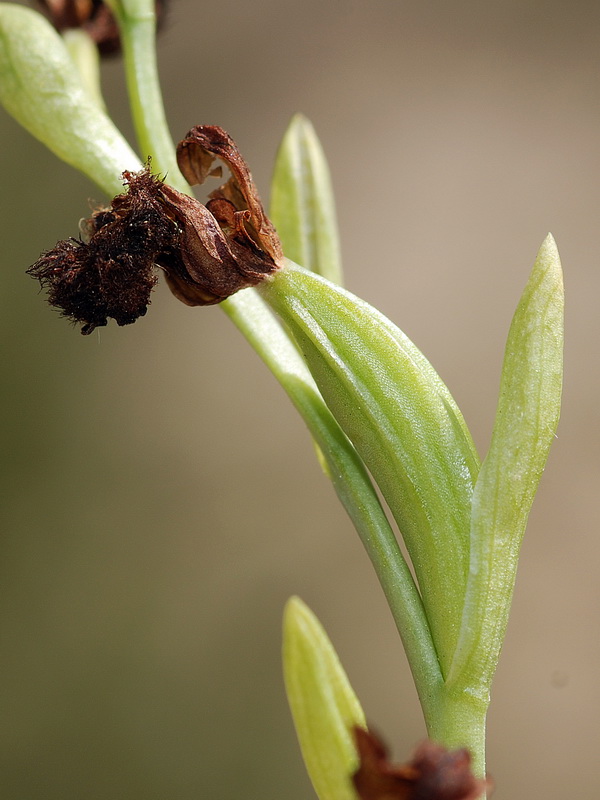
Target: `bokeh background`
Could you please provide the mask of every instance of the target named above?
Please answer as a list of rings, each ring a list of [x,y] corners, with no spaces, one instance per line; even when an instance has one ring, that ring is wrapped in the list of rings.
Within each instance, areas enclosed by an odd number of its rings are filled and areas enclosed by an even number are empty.
[[[282,391],[218,308],[186,309],[161,285],[146,317],[130,328],[109,327],[84,338],[48,308],[24,270],[44,250],[76,230],[100,190],[58,162],[4,113],[0,113],[2,414],[0,796],[9,800],[170,800],[311,798],[286,705],[280,670],[280,621],[283,604],[292,592],[301,595],[322,619],[372,722],[402,760],[425,733],[400,642],[368,561],[316,460],[309,437]],[[236,137],[266,196],[275,150],[291,114],[301,110],[313,120],[329,158],[337,197],[348,287],[390,316],[423,349],[454,393],[484,454],[491,430],[504,342],[512,314],[541,240],[551,229],[563,254],[568,304],[564,414],[526,535],[510,627],[494,688],[489,721],[489,767],[497,786],[495,797],[596,800],[600,704],[599,677],[598,405],[600,158],[600,3],[539,1],[268,0],[174,0],[159,50],[167,108],[175,138],[197,123],[221,124]],[[105,64],[104,89],[116,121],[132,139],[119,59]]]

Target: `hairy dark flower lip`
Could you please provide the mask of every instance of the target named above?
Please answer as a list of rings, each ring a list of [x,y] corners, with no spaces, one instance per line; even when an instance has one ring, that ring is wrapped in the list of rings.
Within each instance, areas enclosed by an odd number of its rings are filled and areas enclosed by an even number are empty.
[[[256,285],[283,265],[282,249],[275,230],[265,214],[249,170],[234,142],[224,130],[213,126],[193,128],[178,149],[178,156],[185,173],[196,183],[217,171],[211,166],[217,157],[231,169],[231,178],[211,194],[207,206],[166,184],[147,167],[139,173],[123,172],[126,192],[115,197],[109,208],[99,209],[82,226],[86,240],[63,240],[43,255],[28,271],[48,292],[49,302],[65,316],[82,325],[82,333],[87,334],[112,318],[120,325],[130,324],[146,313],[152,290],[157,281],[156,268],[161,268],[174,295],[185,304],[193,306],[218,303],[240,290]]]

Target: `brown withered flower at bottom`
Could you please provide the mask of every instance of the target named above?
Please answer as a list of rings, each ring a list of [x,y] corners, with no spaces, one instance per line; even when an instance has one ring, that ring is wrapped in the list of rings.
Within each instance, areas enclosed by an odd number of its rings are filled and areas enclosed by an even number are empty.
[[[114,198],[109,208],[97,210],[84,226],[88,240],[72,239],[60,241],[27,271],[48,290],[48,301],[66,317],[82,325],[81,332],[86,335],[112,318],[120,325],[130,324],[145,314],[157,279],[157,268],[162,270],[172,291],[178,299],[191,306],[217,303],[241,289],[254,286],[281,266],[283,257],[278,237],[266,215],[248,169],[233,141],[222,129],[212,126],[200,126],[193,129],[179,146],[178,159],[183,173],[192,184],[202,182],[207,176],[221,173],[211,165],[218,157],[231,169],[231,178],[212,193],[206,206],[169,186],[151,173],[149,167],[138,173],[123,173],[127,192]]]
[[[465,749],[451,751],[430,741],[423,742],[416,750],[411,760],[405,765],[391,765],[386,747],[379,738],[369,731],[355,726],[354,735],[361,764],[353,777],[354,786],[360,800],[478,800],[486,789],[490,788],[490,781],[477,779],[472,772],[469,752]]]

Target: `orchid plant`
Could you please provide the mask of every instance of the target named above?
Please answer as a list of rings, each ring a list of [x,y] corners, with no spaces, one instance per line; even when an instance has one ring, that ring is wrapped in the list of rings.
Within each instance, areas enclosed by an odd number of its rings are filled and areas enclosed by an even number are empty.
[[[83,224],[78,237],[60,241],[28,270],[48,289],[49,301],[87,333],[111,319],[124,326],[145,313],[160,270],[176,297],[190,306],[219,303],[286,391],[312,435],[321,464],[362,541],[381,584],[406,651],[430,739],[406,767],[391,767],[379,742],[366,732],[365,716],[324,630],[302,600],[291,598],[284,614],[284,673],[289,700],[306,766],[320,800],[382,800],[386,798],[476,798],[485,796],[485,724],[491,686],[508,619],[521,540],[558,421],[562,380],[563,294],[559,253],[550,234],[541,246],[508,333],[496,418],[489,450],[481,462],[459,407],[429,362],[401,330],[370,305],[343,289],[333,198],[327,164],[312,125],[296,115],[285,134],[275,162],[269,217],[265,212],[248,168],[232,138],[220,128],[196,125],[175,148],[167,128],[158,80],[155,46],[157,4],[150,0],[108,0],[104,3],[50,0],[41,4],[47,14],[9,3],[0,3],[0,100],[17,121],[63,160],[88,175],[112,200]],[[135,153],[108,116],[99,87],[98,50],[121,44],[139,151]],[[220,177],[223,165],[232,176],[212,191],[205,205],[195,199],[189,186]],[[402,553],[394,527],[402,538],[411,564]]]

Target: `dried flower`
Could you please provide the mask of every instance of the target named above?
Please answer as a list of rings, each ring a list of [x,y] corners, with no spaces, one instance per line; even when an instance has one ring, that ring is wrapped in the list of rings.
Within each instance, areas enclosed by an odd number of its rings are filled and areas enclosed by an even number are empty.
[[[281,247],[274,229],[265,214],[248,169],[233,141],[219,127],[194,128],[179,148],[180,159],[197,182],[215,171],[210,168],[216,152],[232,169],[232,178],[213,193],[207,206],[165,184],[147,168],[139,173],[124,172],[123,177],[129,191],[114,198],[109,209],[99,209],[84,226],[88,241],[71,239],[58,242],[54,249],[46,253],[27,271],[49,291],[49,302],[74,321],[82,324],[82,333],[87,334],[113,317],[120,326],[131,323],[146,313],[152,290],[157,281],[156,267],[162,268],[171,289],[178,299],[191,306],[218,303],[237,291],[257,284],[280,267],[282,262]]]
[[[476,779],[470,770],[470,753],[465,749],[451,751],[430,741],[425,741],[417,748],[412,759],[408,764],[397,766],[390,764],[385,746],[374,734],[356,726],[354,732],[361,763],[353,778],[354,786],[361,800],[477,800],[486,789],[487,781]]]

